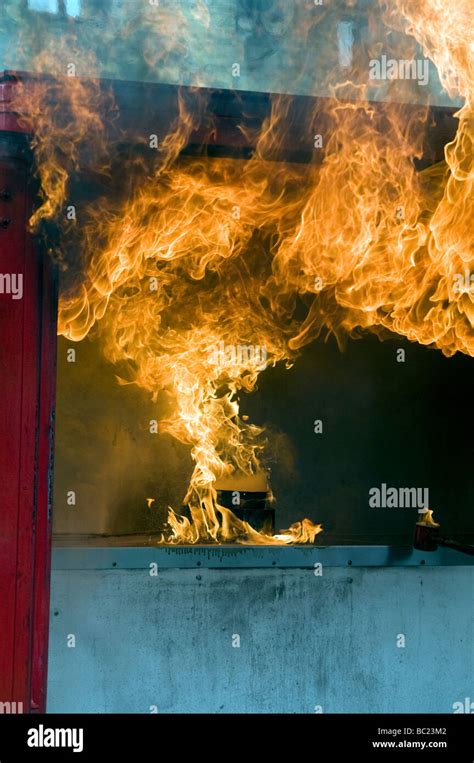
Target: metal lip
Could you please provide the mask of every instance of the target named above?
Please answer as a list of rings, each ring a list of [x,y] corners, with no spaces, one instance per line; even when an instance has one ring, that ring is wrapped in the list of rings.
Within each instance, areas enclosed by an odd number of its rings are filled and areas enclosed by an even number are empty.
[[[53,548],[52,561],[52,571],[67,570],[145,570],[154,562],[161,569],[196,569],[200,568],[219,569],[259,569],[263,568],[312,569],[319,563],[331,567],[419,567],[474,566],[474,557],[469,557],[447,548],[440,548],[434,552],[421,552],[409,547],[385,546],[291,546],[287,547],[224,545],[117,547],[80,547],[71,545]]]
[[[195,103],[194,108],[199,109],[202,99],[207,104],[199,124],[193,132],[181,153],[185,155],[201,155],[204,146],[209,155],[248,159],[255,153],[256,145],[251,133],[240,129],[241,123],[256,128],[270,115],[272,96],[284,96],[289,102],[287,120],[291,128],[278,149],[265,151],[266,160],[319,165],[323,161],[324,150],[314,148],[314,130],[308,128],[319,105],[337,105],[337,100],[329,96],[286,94],[219,88],[203,88],[144,81],[83,77],[82,81],[95,81],[105,94],[111,90],[120,115],[117,125],[113,119],[107,128],[107,139],[141,144],[143,134],[168,132],[172,123],[179,117],[179,98],[189,98]],[[444,146],[454,139],[458,125],[454,115],[459,109],[459,104],[447,106],[422,106],[418,104],[377,101],[369,101],[373,114],[381,114],[387,107],[397,109],[402,105],[416,113],[420,108],[427,108],[427,115],[422,157],[414,160],[417,171],[444,159]],[[0,102],[9,103],[15,86],[19,82],[30,88],[37,82],[54,84],[68,80],[67,76],[4,69],[0,74]],[[16,116],[8,111],[3,128],[23,132],[34,131],[34,124],[29,131],[18,125]],[[332,117],[321,114],[318,122],[327,133],[332,129]]]

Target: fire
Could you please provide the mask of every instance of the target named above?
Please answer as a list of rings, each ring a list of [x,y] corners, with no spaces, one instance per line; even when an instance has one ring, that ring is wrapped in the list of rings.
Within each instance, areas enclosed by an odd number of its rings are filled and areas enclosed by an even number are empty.
[[[433,511],[426,508],[420,516],[417,524],[425,525],[432,527],[439,527],[439,523],[436,522],[433,517]]]
[[[167,543],[212,541],[275,544],[313,541],[322,528],[306,519],[273,536],[259,533],[217,503],[216,481],[236,475],[252,475],[261,470],[266,433],[239,414],[239,394],[254,390],[261,371],[279,362],[292,363],[303,346],[322,334],[334,333],[342,346],[345,338],[369,329],[382,337],[393,331],[421,344],[437,347],[448,357],[458,351],[474,355],[474,290],[455,288],[455,276],[473,267],[473,72],[474,28],[470,16],[471,0],[396,0],[384,5],[386,23],[414,37],[437,68],[444,88],[465,101],[457,114],[458,128],[455,139],[445,147],[445,162],[418,173],[414,161],[421,156],[427,110],[392,102],[374,106],[368,99],[367,64],[361,86],[361,62],[355,61],[344,83],[335,72],[329,84],[333,95],[313,118],[330,120],[322,165],[297,166],[270,161],[285,135],[289,97],[274,97],[271,116],[262,125],[254,156],[246,161],[179,157],[198,121],[198,113],[180,98],[180,115],[146,170],[130,167],[131,182],[121,201],[104,199],[99,207],[86,207],[79,236],[84,278],[65,287],[60,304],[59,332],[71,340],[80,341],[93,330],[98,333],[107,360],[120,365],[121,383],[138,385],[154,397],[163,392],[169,396],[169,414],[160,429],[188,445],[195,465],[186,497],[190,518],[169,511]],[[68,176],[81,162],[81,148],[86,141],[103,173],[107,174],[112,147],[106,148],[94,81],[73,79],[39,86],[17,108],[35,121],[35,146],[44,201],[31,222],[53,217],[66,200]],[[307,314],[302,323],[294,316],[297,302],[307,304]],[[68,106],[54,109],[54,102]]]

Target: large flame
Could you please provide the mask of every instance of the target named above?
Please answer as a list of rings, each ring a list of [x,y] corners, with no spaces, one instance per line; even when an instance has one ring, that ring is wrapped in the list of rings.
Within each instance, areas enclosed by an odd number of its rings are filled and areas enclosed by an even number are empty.
[[[180,157],[200,112],[181,99],[179,118],[133,186],[128,180],[122,203],[105,198],[82,212],[80,240],[84,277],[63,292],[59,315],[59,333],[80,342],[93,328],[99,334],[106,357],[120,366],[121,383],[135,383],[155,397],[163,390],[169,395],[169,415],[160,428],[190,446],[195,466],[185,500],[190,508],[190,520],[170,510],[168,542],[231,541],[254,543],[312,542],[321,528],[306,519],[273,537],[257,532],[217,503],[216,481],[234,475],[254,475],[260,471],[265,432],[239,416],[239,393],[254,389],[261,370],[280,361],[292,363],[299,349],[322,333],[333,332],[340,342],[366,328],[382,335],[392,331],[425,345],[435,346],[448,356],[458,351],[474,355],[474,290],[456,288],[456,277],[474,266],[472,227],[473,212],[472,113],[474,29],[470,16],[471,0],[394,0],[383,5],[387,23],[412,35],[435,65],[447,93],[463,99],[456,138],[445,149],[445,162],[418,173],[414,161],[421,156],[427,109],[392,103],[373,105],[368,99],[368,75],[361,79],[360,62],[355,61],[344,82],[334,73],[324,115],[330,124],[321,165],[297,166],[270,161],[286,134],[289,97],[274,97],[271,116],[262,124],[254,156],[246,161]],[[38,166],[44,201],[32,221],[53,216],[66,200],[68,173],[77,166],[84,138],[98,159],[106,151],[92,82],[72,78],[60,85],[39,84],[17,108],[34,118]],[[297,302],[307,306],[304,322],[295,319]],[[71,118],[65,122],[64,109],[53,110],[54,101],[66,105]],[[130,167],[130,177],[138,178],[137,167]],[[107,172],[107,159],[101,159],[101,172]],[[314,121],[323,117],[321,105]]]

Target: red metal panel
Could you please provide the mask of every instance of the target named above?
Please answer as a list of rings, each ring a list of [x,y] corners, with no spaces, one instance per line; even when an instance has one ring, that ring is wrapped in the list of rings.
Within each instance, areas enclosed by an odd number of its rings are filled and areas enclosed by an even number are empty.
[[[0,420],[1,424],[0,459],[0,702],[22,703],[23,711],[43,710],[45,705],[46,662],[50,561],[52,436],[55,374],[55,284],[50,265],[40,256],[33,238],[26,230],[32,206],[29,153],[24,135],[0,131],[0,274],[3,278],[0,296]],[[14,299],[12,275],[22,279],[22,297]]]
[[[56,273],[49,259],[44,257],[42,265],[42,321],[40,356],[41,369],[40,378],[38,433],[39,444],[37,470],[37,502],[35,556],[32,672],[31,709],[41,712],[46,708],[47,663],[49,626],[50,582],[52,521],[53,469],[54,443],[56,367],[57,329],[57,282]]]
[[[0,521],[0,633],[1,637],[0,660],[0,701],[13,701],[13,673],[15,646],[16,570],[18,547],[18,509],[20,486],[20,469],[22,398],[21,380],[23,372],[23,361],[22,338],[24,317],[22,301],[12,302],[9,297],[0,295],[0,376],[1,384],[0,407],[1,436],[0,443],[0,478],[2,482]],[[2,273],[11,273],[23,268],[23,237],[19,225],[12,225],[10,229],[0,229],[0,260]],[[0,188],[8,188],[16,178],[14,163],[3,156],[0,160]],[[25,211],[24,200],[18,195],[10,207],[2,200],[0,204],[0,214],[9,216],[18,215],[24,219]],[[22,702],[23,696],[14,699]]]

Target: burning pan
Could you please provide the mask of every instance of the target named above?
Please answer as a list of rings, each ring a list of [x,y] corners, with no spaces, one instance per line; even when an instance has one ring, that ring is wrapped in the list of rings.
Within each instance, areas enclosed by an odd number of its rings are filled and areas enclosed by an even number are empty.
[[[246,522],[253,528],[258,531],[263,531],[269,534],[273,534],[275,527],[275,510],[269,503],[269,493],[265,491],[240,491],[224,489],[217,489],[217,504],[229,510],[239,519]],[[181,515],[191,520],[191,513],[187,505],[181,506]],[[238,499],[239,503],[235,503]]]
[[[218,504],[232,511],[237,518],[248,523],[255,529],[273,533],[275,525],[275,510],[268,504],[268,493],[264,491],[245,491],[217,490],[217,496]]]

